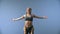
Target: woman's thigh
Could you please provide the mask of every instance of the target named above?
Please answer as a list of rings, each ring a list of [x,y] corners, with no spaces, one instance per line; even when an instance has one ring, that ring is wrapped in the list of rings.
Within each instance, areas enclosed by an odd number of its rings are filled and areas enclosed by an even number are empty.
[[[26,32],[26,27],[24,27],[23,30],[24,30],[24,34],[28,34],[27,30]]]
[[[31,30],[30,34],[34,34],[34,26]]]

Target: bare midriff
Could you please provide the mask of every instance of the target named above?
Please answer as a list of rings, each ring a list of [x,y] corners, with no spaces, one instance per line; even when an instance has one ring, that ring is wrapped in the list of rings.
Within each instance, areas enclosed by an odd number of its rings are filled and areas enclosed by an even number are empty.
[[[25,26],[28,27],[32,26],[32,21],[25,21]]]

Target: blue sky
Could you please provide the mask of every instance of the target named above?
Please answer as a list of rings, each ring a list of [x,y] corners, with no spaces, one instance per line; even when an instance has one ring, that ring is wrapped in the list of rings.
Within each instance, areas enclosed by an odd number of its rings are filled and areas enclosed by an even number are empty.
[[[37,34],[58,34],[56,33],[60,32],[60,28],[59,30],[60,26],[59,23],[60,25],[60,14],[59,16],[60,12],[59,8],[60,10],[59,5],[59,0],[0,0],[0,8],[1,6],[0,11],[0,33],[5,34],[23,34],[24,20],[20,20],[15,22],[11,21],[12,18],[17,18],[25,14],[26,9],[27,7],[31,7],[32,9],[32,13],[38,16],[48,16],[48,19],[36,19],[34,18],[33,24],[35,29],[34,33]]]

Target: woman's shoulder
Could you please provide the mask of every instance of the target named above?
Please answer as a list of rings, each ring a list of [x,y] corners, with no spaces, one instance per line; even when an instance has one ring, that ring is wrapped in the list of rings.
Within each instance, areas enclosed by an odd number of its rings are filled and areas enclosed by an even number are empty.
[[[34,14],[30,14],[34,17],[36,15]]]
[[[26,16],[26,14],[22,15],[25,16]],[[33,15],[35,14],[30,14]]]
[[[33,16],[36,14],[31,14]]]

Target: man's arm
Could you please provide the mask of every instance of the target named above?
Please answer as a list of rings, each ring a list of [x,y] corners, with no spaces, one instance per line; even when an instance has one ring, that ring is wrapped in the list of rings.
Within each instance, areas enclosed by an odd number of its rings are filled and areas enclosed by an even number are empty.
[[[47,19],[49,17],[45,16],[39,16],[33,15],[34,18],[43,19]]]
[[[25,18],[25,15],[22,16],[18,18],[14,18],[11,20],[15,21],[20,20]]]

